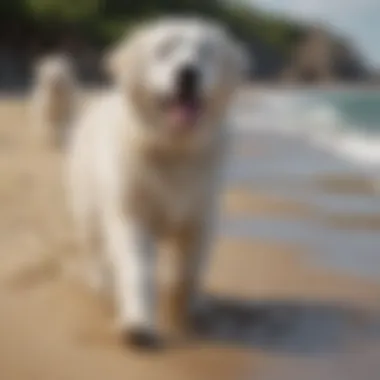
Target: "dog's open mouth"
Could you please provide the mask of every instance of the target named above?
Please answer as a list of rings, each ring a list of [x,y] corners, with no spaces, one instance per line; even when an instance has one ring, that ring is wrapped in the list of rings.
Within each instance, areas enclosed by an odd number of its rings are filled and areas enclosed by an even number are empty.
[[[167,120],[171,128],[179,131],[183,131],[191,129],[195,127],[201,115],[203,108],[203,104],[202,100],[198,97],[194,96],[187,96],[183,94],[179,94],[174,96],[163,99],[161,103],[163,112],[165,113],[165,117]]]

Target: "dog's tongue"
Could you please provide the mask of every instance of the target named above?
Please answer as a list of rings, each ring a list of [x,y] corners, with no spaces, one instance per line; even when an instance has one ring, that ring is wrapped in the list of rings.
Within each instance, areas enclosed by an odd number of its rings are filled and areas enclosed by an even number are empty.
[[[177,103],[171,107],[170,113],[170,117],[172,124],[178,128],[188,128],[194,125],[198,115],[198,108],[195,104],[187,103]]]

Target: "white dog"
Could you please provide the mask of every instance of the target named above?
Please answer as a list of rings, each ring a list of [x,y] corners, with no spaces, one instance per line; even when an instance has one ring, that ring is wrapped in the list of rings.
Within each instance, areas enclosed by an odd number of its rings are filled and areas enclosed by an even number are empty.
[[[113,90],[89,105],[75,125],[69,152],[69,182],[74,213],[84,245],[89,253],[86,266],[98,280],[104,281],[104,270],[108,264],[113,278],[119,325],[131,343],[152,346],[157,342],[153,272],[156,244],[160,238],[170,238],[178,260],[178,314],[185,324],[189,305],[194,301],[204,258],[209,253],[220,185],[221,161],[225,144],[225,113],[232,94],[242,79],[245,63],[244,53],[223,28],[203,20],[191,18],[171,18],[157,21],[141,27],[116,47],[108,58],[108,68],[112,74],[115,84]],[[96,255],[94,241],[100,237],[102,243],[100,255]]]
[[[42,141],[52,143],[55,145],[62,145],[65,140],[71,118],[74,112],[74,107],[76,103],[76,81],[71,63],[67,57],[59,55],[47,56],[39,62],[36,68],[35,76],[34,91],[32,101],[32,105],[33,121],[37,132]]]

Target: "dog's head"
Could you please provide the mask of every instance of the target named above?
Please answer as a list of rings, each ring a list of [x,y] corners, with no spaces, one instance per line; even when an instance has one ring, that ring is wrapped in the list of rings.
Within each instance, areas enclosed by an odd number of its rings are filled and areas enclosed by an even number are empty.
[[[115,81],[129,96],[136,106],[139,116],[148,121],[147,125],[161,135],[172,136],[186,136],[202,133],[220,118],[234,89],[239,85],[245,71],[246,59],[241,48],[222,27],[203,20],[191,18],[173,18],[159,21],[139,28],[121,43],[108,57],[107,63],[109,71]]]

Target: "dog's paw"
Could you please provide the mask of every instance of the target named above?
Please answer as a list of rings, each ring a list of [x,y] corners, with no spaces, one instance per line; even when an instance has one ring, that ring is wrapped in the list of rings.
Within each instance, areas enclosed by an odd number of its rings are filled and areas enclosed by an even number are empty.
[[[152,330],[145,328],[139,327],[141,328],[134,328],[125,330],[122,334],[123,334],[123,342],[128,345],[140,350],[149,351],[154,351],[159,350],[163,348],[163,341],[159,334]]]

